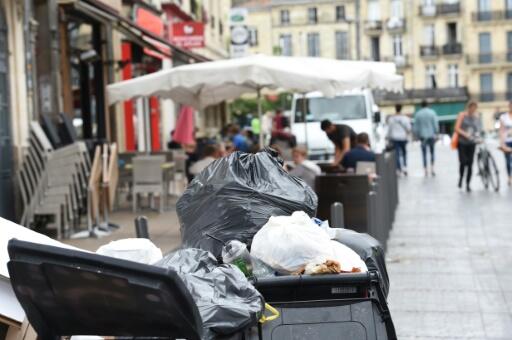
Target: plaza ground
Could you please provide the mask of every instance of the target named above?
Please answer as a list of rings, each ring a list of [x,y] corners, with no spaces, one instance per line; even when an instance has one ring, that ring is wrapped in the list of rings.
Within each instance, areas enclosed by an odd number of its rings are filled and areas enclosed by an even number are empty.
[[[512,339],[512,191],[505,186],[504,163],[502,155],[496,151],[495,156],[502,173],[502,190],[498,193],[484,190],[476,173],[473,180],[473,192],[469,194],[456,188],[458,172],[457,154],[445,146],[438,145],[437,177],[425,179],[422,169],[418,144],[409,144],[409,177],[400,179],[400,202],[394,227],[389,240],[387,258],[391,284],[389,302],[399,339]],[[163,214],[145,211],[141,212],[149,218],[151,240],[165,252],[175,249],[180,243],[179,225],[173,205]],[[134,221],[135,215],[126,206],[111,215],[111,220],[120,225],[120,229],[108,237],[97,239],[73,240],[67,242],[82,248],[94,250],[111,240],[135,236]]]
[[[457,188],[457,154],[446,147],[438,147],[437,178],[427,178],[423,175],[418,145],[410,145],[410,177],[400,179],[400,203],[395,224],[388,245],[387,259],[391,283],[389,302],[399,339],[512,339],[512,191],[504,185],[499,193],[484,190],[479,178],[475,176],[473,180],[473,192],[469,194]],[[495,156],[500,168],[503,184],[505,180],[504,160],[501,153],[495,151]]]

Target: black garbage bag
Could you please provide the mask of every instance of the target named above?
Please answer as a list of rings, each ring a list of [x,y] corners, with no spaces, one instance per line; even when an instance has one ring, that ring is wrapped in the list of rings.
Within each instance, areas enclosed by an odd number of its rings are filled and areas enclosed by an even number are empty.
[[[222,244],[208,235],[225,242],[235,239],[250,245],[254,235],[268,220],[271,216],[290,215],[295,211],[304,211],[311,216],[315,216],[318,200],[316,194],[304,181],[287,173],[282,167],[278,158],[272,155],[272,151],[267,150],[254,154],[236,152],[227,157],[217,160],[196,176],[177,203],[177,212],[181,227],[182,243],[184,247],[199,248],[212,252],[216,258],[220,256]]]
[[[347,229],[338,229],[336,240],[354,250],[365,262],[369,271],[374,270],[379,271],[381,282],[381,288],[386,298],[388,296],[390,284],[385,262],[385,253],[379,241],[365,233],[360,233]]]
[[[225,338],[232,334],[251,326],[256,325],[264,310],[264,301],[261,295],[247,279],[241,271],[235,266],[226,264],[220,265],[212,254],[200,249],[189,248],[181,249],[167,255],[154,265],[173,269],[179,274],[192,296],[197,306],[204,325],[203,339],[212,339]]]

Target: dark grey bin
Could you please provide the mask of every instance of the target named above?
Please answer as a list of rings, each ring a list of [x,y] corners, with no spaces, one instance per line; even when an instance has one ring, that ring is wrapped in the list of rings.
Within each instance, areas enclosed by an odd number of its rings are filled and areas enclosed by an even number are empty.
[[[393,340],[397,338],[394,327],[380,283],[379,274],[375,271],[366,273],[343,274],[314,276],[288,276],[263,279],[254,283],[267,302],[276,308],[280,314],[279,318],[248,330],[246,334],[246,339],[257,340],[262,339],[271,340],[320,339],[331,340]]]
[[[260,339],[275,340],[301,339],[344,340],[385,340],[390,339],[387,334],[386,327],[378,309],[371,301],[350,302],[344,301],[331,301],[329,302],[315,303],[309,302],[284,304],[277,308],[280,313],[279,319],[264,324],[261,329],[253,328],[247,331],[246,338],[256,340]]]

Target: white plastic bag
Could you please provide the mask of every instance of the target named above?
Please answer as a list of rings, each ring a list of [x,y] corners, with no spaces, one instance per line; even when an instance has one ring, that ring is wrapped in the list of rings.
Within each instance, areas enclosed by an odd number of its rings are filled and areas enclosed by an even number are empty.
[[[113,241],[100,247],[96,252],[98,254],[128,260],[145,264],[152,264],[162,259],[162,251],[152,243],[149,239],[141,238],[130,238]]]
[[[290,216],[283,216],[271,217],[267,223],[255,234],[251,247],[251,255],[262,261],[279,272],[287,274],[301,270],[310,262],[321,263],[327,260],[339,261],[342,271],[350,272],[354,267],[365,273],[368,268],[356,252],[336,241],[332,241],[326,231],[315,224],[305,212],[295,212]]]
[[[341,229],[339,228],[331,228],[328,220],[324,220],[319,226],[320,228],[326,232],[329,236],[331,240],[335,240],[339,237]]]

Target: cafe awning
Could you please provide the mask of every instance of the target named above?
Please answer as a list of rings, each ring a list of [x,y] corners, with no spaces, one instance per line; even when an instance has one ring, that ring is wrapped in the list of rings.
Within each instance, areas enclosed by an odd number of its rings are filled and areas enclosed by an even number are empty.
[[[436,113],[440,122],[452,122],[456,120],[459,113],[465,110],[466,106],[466,102],[462,102],[458,102],[442,103],[434,103],[430,105],[430,108],[434,110]],[[421,105],[415,105],[415,113],[421,108]]]

